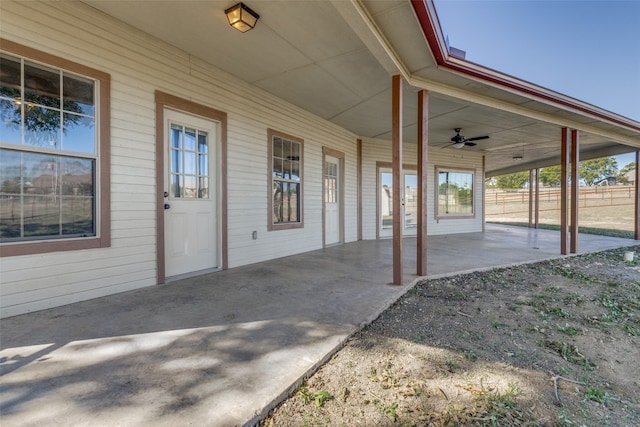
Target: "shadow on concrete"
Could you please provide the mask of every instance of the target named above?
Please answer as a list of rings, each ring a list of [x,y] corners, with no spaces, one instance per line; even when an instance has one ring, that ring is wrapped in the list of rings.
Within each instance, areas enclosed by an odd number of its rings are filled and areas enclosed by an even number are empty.
[[[407,238],[404,245],[405,286],[392,286],[391,240],[362,241],[242,267],[2,320],[0,409],[3,427],[15,425],[181,425],[185,424],[223,426],[242,424],[254,420],[325,360],[360,326],[370,322],[408,290],[415,277],[415,239]],[[540,230],[533,232],[496,226],[486,233],[429,237],[429,273],[434,276],[557,257],[559,239],[557,233]],[[632,240],[599,238],[590,242],[586,237],[585,251],[636,244]]]

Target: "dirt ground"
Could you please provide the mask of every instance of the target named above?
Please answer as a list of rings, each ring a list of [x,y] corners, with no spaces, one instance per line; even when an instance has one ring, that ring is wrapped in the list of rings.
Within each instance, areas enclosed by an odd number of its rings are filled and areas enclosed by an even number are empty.
[[[640,252],[638,247],[629,248],[426,281],[418,284],[374,322],[351,338],[342,349],[272,413],[261,426],[481,426],[640,426],[640,261],[625,262],[623,256],[626,251]]]

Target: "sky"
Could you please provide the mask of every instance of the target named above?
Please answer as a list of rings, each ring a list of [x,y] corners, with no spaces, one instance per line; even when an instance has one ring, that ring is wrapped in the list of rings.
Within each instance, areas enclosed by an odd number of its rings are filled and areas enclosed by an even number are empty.
[[[640,0],[435,0],[436,9],[443,33],[449,40],[450,45],[466,52],[467,60],[558,92],[640,122]],[[617,157],[619,168],[635,160],[634,154]]]

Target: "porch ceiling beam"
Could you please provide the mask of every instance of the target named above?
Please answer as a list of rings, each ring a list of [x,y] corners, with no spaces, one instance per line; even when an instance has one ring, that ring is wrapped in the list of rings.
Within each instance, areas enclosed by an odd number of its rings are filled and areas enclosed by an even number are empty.
[[[352,0],[348,1],[340,0],[330,0],[336,9],[349,24],[358,37],[386,71],[391,75],[393,75],[399,72],[405,79],[409,73],[399,56],[395,51],[360,0]]]
[[[563,117],[553,114],[544,113],[530,109],[524,106],[511,103],[482,95],[469,92],[450,86],[410,76],[409,78],[405,78],[410,85],[414,87],[449,96],[465,101],[500,110],[516,114],[523,117],[563,127],[567,127],[598,136],[622,144],[630,145],[634,147],[640,147],[640,142],[637,137],[628,136],[602,129],[587,123],[582,123]],[[593,121],[598,122],[595,118]],[[558,107],[559,110],[563,109]]]
[[[488,178],[492,177],[517,172],[519,172],[533,168],[542,168],[550,166],[558,166],[559,164],[558,157],[545,158],[535,162],[525,163],[518,162],[518,164],[511,167],[503,168],[486,172]],[[619,154],[624,154],[635,151],[637,150],[632,147],[619,145],[587,151],[582,151],[580,154],[580,160],[588,160],[603,157],[613,156]]]

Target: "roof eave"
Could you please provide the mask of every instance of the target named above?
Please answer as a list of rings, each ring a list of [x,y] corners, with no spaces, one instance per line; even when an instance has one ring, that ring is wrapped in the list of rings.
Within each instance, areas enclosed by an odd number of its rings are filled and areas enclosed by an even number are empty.
[[[623,127],[636,132],[640,132],[640,123],[636,121],[546,88],[514,77],[449,54],[439,21],[433,0],[410,0],[417,18],[430,50],[439,68],[445,69],[483,83],[506,90],[512,93],[523,94],[530,98],[582,115]]]

